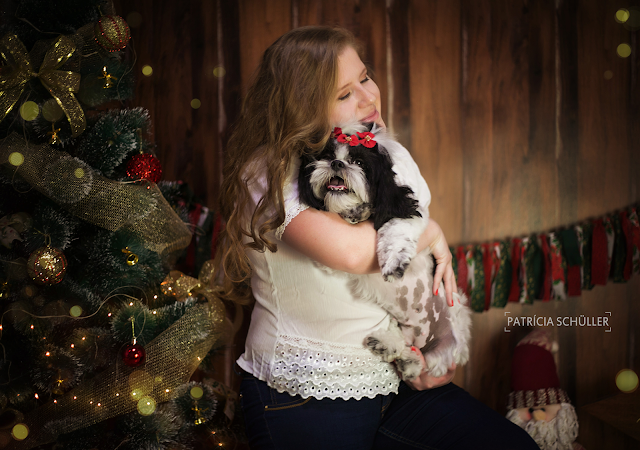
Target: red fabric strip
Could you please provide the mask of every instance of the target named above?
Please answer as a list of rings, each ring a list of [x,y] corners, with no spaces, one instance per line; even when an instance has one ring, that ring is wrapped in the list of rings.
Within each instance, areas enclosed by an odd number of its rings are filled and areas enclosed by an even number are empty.
[[[581,271],[579,265],[572,266],[568,266],[567,271],[567,295],[575,297],[581,295]]]
[[[468,269],[466,259],[466,253],[464,248],[465,247],[461,246],[457,248],[456,254],[456,258],[458,262],[458,287],[469,297],[468,280]]]
[[[592,284],[597,285],[606,285],[609,272],[609,268],[607,242],[607,237],[602,218],[594,221],[592,240]]]
[[[548,236],[542,233],[540,236],[541,245],[541,249],[543,253],[543,281],[540,293],[541,293],[540,298],[543,301],[550,301],[551,297],[551,282],[552,284],[551,265],[550,252],[548,240]]]

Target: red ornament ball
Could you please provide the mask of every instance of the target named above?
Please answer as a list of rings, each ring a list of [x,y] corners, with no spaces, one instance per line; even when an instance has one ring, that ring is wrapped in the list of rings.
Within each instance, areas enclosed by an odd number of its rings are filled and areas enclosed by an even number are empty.
[[[126,47],[130,38],[130,30],[128,25],[124,19],[116,15],[103,15],[94,28],[95,39],[101,47],[110,52],[122,50]]]
[[[62,251],[49,246],[45,246],[34,251],[30,256],[27,262],[27,274],[36,282],[43,285],[52,285],[61,282],[65,275],[67,268],[67,261],[65,256]]]
[[[124,364],[131,367],[137,367],[144,363],[146,356],[146,352],[142,346],[138,344],[131,344],[126,346],[123,352],[123,356],[122,356]]]
[[[136,180],[147,180],[156,183],[162,178],[162,169],[159,160],[154,156],[150,154],[140,154],[132,157],[128,163],[126,172],[129,177]]]

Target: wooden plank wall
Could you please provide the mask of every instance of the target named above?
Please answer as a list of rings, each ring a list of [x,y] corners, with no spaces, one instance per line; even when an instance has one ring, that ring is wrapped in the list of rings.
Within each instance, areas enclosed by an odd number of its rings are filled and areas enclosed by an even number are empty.
[[[246,87],[264,49],[288,29],[309,24],[333,24],[348,27],[366,44],[366,58],[382,91],[385,120],[412,153],[432,191],[431,215],[442,225],[450,244],[481,242],[499,238],[523,236],[604,214],[640,200],[639,105],[637,31],[629,31],[613,19],[616,10],[639,2],[612,0],[253,0],[221,1],[115,0],[117,11],[125,18],[133,11],[140,13],[143,21],[132,30],[138,72],[145,63],[155,68],[152,77],[138,76],[135,104],[149,108],[154,124],[154,137],[167,179],[186,180],[206,203],[215,209],[228,127],[238,113],[240,94]],[[589,449],[636,448],[638,443],[580,408],[616,393],[614,375],[625,366],[639,370],[640,277],[636,276],[628,283],[599,287],[563,302],[516,304],[474,315],[472,358],[454,380],[491,407],[504,414],[510,375],[510,357],[516,343],[528,330],[520,326],[505,333],[506,312],[514,316],[570,317],[611,315],[611,333],[588,327],[560,327],[551,329],[561,346],[558,356],[561,382],[578,408],[581,426],[580,441]],[[630,58],[617,57],[616,46],[627,41],[634,47]],[[230,366],[237,348],[227,354],[225,380],[231,379]],[[214,67],[224,67],[226,76],[213,77]],[[203,104],[197,111],[189,105],[197,97]]]

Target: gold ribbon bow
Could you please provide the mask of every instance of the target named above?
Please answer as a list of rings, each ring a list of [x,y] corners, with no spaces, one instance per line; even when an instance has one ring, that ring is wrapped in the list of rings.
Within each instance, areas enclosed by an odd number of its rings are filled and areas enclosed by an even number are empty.
[[[183,300],[196,294],[204,296],[215,310],[220,310],[224,311],[224,306],[216,294],[215,289],[211,287],[214,279],[214,260],[208,260],[203,264],[197,279],[186,275],[180,271],[174,270],[169,273],[161,284],[162,291],[167,295],[175,296],[179,300]],[[237,303],[235,306],[235,315],[233,323],[229,322],[229,327],[226,338],[231,342],[235,334],[239,329],[243,321],[243,310]]]
[[[184,300],[194,294],[201,294],[211,302],[211,298],[215,298],[215,294],[210,286],[214,269],[213,260],[209,260],[204,263],[201,269],[198,279],[188,276],[181,272],[176,270],[172,270],[161,284],[162,291],[167,295],[171,295],[175,297],[179,300]]]
[[[0,55],[7,63],[11,69],[7,75],[0,74],[0,121],[2,121],[11,110],[20,97],[28,81],[32,78],[37,77],[57,102],[65,113],[71,126],[73,138],[84,132],[86,125],[84,112],[73,93],[79,91],[81,75],[70,71],[57,70],[72,56],[76,49],[74,42],[68,37],[61,35],[47,52],[39,71],[35,72],[24,44],[14,35],[5,35],[0,41]]]

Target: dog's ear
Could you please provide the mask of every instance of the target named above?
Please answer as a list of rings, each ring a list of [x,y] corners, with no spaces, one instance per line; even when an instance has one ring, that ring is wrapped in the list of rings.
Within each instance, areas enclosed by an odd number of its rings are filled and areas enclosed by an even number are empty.
[[[318,210],[324,210],[325,208],[323,200],[317,199],[313,193],[313,190],[310,183],[310,179],[314,168],[313,164],[316,160],[312,155],[304,153],[301,157],[298,181],[299,199],[304,203]]]
[[[397,218],[408,219],[412,217],[421,217],[418,207],[418,201],[412,197],[413,191],[407,186],[398,186],[394,178],[395,174],[392,169],[392,163],[389,156],[376,145],[375,149],[378,160],[374,166],[373,172],[375,196],[372,203],[375,205],[374,226],[376,231],[392,218]]]

